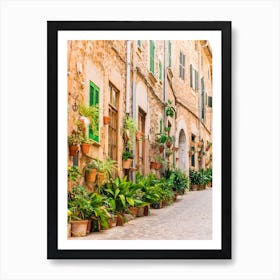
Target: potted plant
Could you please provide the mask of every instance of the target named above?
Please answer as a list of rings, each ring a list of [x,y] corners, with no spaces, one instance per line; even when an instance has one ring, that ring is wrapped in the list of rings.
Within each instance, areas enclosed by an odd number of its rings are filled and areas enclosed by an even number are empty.
[[[68,138],[69,152],[70,156],[75,156],[77,154],[79,147],[79,146],[81,142],[82,136],[79,131],[77,131],[73,130],[71,134],[71,135],[68,136]]]
[[[189,175],[190,180],[190,184],[191,190],[196,191],[200,189],[202,184],[203,184],[203,177],[201,173],[201,172],[193,170],[190,170]]]
[[[88,193],[84,187],[80,186],[75,186],[72,190],[68,195],[68,208],[71,212],[72,213],[70,217],[71,217],[70,221],[71,225],[72,236],[76,237],[85,236],[86,236],[89,221],[88,219],[92,216],[93,210],[92,206],[90,202],[90,198]]]
[[[97,174],[97,170],[95,160],[91,162],[90,162],[86,165],[85,174],[85,176],[86,182],[90,183],[94,183],[96,180]]]
[[[123,169],[130,169],[132,163],[133,157],[133,155],[131,151],[127,150],[124,150],[126,151],[123,151],[122,157],[123,163]]]
[[[176,112],[176,110],[174,106],[172,106],[172,101],[170,100],[168,100],[166,105],[165,108],[165,112],[166,116],[171,116],[169,117],[173,118]]]
[[[166,144],[167,148],[171,148],[172,142],[173,142],[173,138],[171,136],[167,136],[166,140]]]
[[[103,121],[104,125],[108,125],[110,122],[110,116],[103,116]]]
[[[71,191],[72,187],[72,183],[77,183],[78,179],[82,174],[79,171],[78,167],[76,166],[68,166],[68,191]]]
[[[85,125],[89,125],[93,131],[97,131],[98,130],[99,120],[99,106],[97,105],[86,106],[82,104],[80,104],[78,110],[80,116],[83,117],[83,121]],[[85,120],[88,119],[88,121]]]
[[[156,142],[160,144],[164,144],[167,140],[168,138],[169,140],[169,138],[168,134],[164,133],[160,133],[158,134],[157,135]]]
[[[133,146],[133,144],[132,140],[134,139],[136,131],[137,131],[137,126],[135,122],[131,117],[127,116],[126,116],[124,120],[123,129],[122,127],[124,140],[126,144],[126,145],[129,150],[132,150]]]
[[[88,139],[90,138],[84,136],[82,139],[81,144],[81,149],[83,154],[88,154],[90,150],[91,145],[95,142],[91,139]]]

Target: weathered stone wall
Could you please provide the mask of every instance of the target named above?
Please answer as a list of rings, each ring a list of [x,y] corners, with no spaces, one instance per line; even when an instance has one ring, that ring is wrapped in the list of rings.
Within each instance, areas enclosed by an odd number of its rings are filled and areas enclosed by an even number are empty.
[[[103,116],[108,115],[109,103],[109,83],[113,84],[119,91],[119,108],[118,121],[119,125],[118,140],[118,174],[123,176],[122,163],[123,140],[121,133],[121,129],[125,112],[126,80],[126,41],[68,41],[68,135],[76,126],[78,113],[73,111],[72,106],[75,101],[89,105],[89,80],[100,88],[100,114],[99,119],[100,141],[91,147],[90,158],[106,159],[108,154],[108,125],[103,125]],[[166,93],[168,98],[177,109],[176,119],[167,118],[166,125],[171,122],[171,130],[170,134],[176,137],[175,147],[178,147],[180,130],[184,132],[186,139],[181,147],[180,151],[176,151],[174,157],[169,157],[170,164],[174,162],[179,166],[179,154],[186,153],[185,165],[187,173],[190,166],[191,133],[195,135],[197,140],[203,139],[206,147],[207,141],[212,142],[212,109],[205,105],[205,122],[200,121],[200,91],[190,88],[190,63],[199,73],[199,78],[204,77],[205,83],[205,90],[208,96],[212,96],[212,59],[210,50],[206,45],[206,41],[171,41],[171,67],[167,69]],[[132,104],[133,75],[135,79],[136,124],[138,120],[138,107],[146,113],[145,136],[145,174],[152,172],[149,167],[150,163],[158,153],[155,143],[156,134],[160,131],[160,119],[164,119],[164,41],[155,41],[155,70],[153,75],[150,71],[150,41],[141,41],[140,48],[136,41],[131,41],[131,56],[130,89],[131,95],[130,104]],[[184,80],[179,77],[180,51],[185,55],[185,75]],[[83,168],[88,158],[80,154],[79,158]],[[202,167],[206,167],[209,158],[206,154],[202,159]],[[162,65],[162,81],[159,77],[159,60]],[[196,170],[199,166],[197,153],[196,155]],[[69,156],[68,164],[72,166],[72,160]],[[168,51],[167,42],[166,43],[166,51]]]

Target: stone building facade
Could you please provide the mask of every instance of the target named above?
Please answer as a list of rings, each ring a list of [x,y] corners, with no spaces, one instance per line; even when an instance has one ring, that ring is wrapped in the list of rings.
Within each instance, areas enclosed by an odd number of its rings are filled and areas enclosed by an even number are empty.
[[[150,162],[156,160],[160,153],[156,144],[156,136],[167,127],[171,127],[167,134],[174,137],[173,151],[170,155],[164,152],[162,156],[169,165],[181,169],[187,173],[191,167],[196,170],[212,166],[212,153],[211,149],[212,137],[212,55],[210,43],[206,41],[84,41],[68,41],[68,135],[76,126],[78,115],[73,108],[78,104],[92,105],[92,93],[98,96],[95,100],[99,106],[99,124],[94,136],[94,143],[91,147],[89,157],[103,160],[109,157],[117,161],[118,165],[118,174],[123,177],[124,173],[122,166],[122,153],[124,149],[124,144],[122,132],[123,119],[127,114],[133,118],[144,136],[140,141],[134,140],[134,160],[132,174],[136,170],[144,174],[160,171],[151,170]],[[165,106],[169,99],[177,112],[173,118],[165,116]],[[83,167],[86,161],[80,153],[77,162]],[[109,125],[104,124],[104,116],[111,116]],[[74,159],[69,157],[68,165],[72,165]]]

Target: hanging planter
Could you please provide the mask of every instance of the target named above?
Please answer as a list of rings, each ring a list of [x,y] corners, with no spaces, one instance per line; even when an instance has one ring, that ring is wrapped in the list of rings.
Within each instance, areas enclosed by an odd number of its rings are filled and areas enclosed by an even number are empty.
[[[82,143],[84,144],[81,144],[81,149],[83,154],[88,154],[90,150],[91,144],[86,143]]]
[[[97,173],[97,169],[86,169],[85,176],[86,182],[90,183],[94,183],[96,180]]]
[[[103,121],[104,125],[108,125],[110,122],[110,116],[103,116]]]
[[[132,164],[132,159],[128,158],[130,159],[124,160],[123,161],[123,169],[130,169]]]
[[[142,140],[143,136],[143,133],[141,131],[137,131],[136,136],[137,141],[138,141]]]
[[[77,152],[78,152],[79,146],[77,145],[69,145],[69,155],[72,156],[76,156]]]

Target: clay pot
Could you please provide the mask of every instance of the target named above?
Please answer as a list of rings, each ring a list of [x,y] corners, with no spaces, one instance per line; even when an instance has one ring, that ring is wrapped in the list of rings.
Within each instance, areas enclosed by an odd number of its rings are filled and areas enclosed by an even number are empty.
[[[120,215],[118,215],[117,218],[117,226],[123,226],[124,224],[124,220],[125,222],[124,216]]]
[[[96,181],[97,171],[96,169],[88,169],[90,170],[86,170],[85,175],[86,181],[90,183],[94,183]]]
[[[71,224],[67,224],[67,238],[71,237]]]
[[[98,172],[98,182],[97,182],[99,186],[101,186],[105,184],[107,179],[107,177],[106,172]]]
[[[77,221],[71,221],[71,232],[73,237],[79,237],[86,236],[87,232],[88,222],[88,220],[79,220]]]
[[[156,162],[155,165],[155,169],[158,170],[161,168],[161,163]]]
[[[171,142],[167,141],[166,144],[167,148],[170,148],[172,144]]]
[[[103,121],[104,125],[108,125],[110,122],[110,117],[108,116],[103,116]]]
[[[155,169],[156,165],[156,162],[150,162],[150,169]]]
[[[87,229],[87,233],[88,235],[91,231],[92,225],[92,220],[90,219],[88,220]]]
[[[132,215],[137,216],[138,208],[139,207],[129,207],[129,211]]]
[[[199,189],[199,185],[191,185],[191,190],[193,191],[197,191]]]
[[[144,216],[148,216],[149,214],[149,207],[150,209],[149,205],[145,205],[147,206],[144,206]]]
[[[137,206],[137,212],[136,216],[139,217],[145,216],[144,215],[144,207],[143,206],[139,206],[138,208]]]
[[[163,153],[164,149],[164,146],[160,146],[159,149],[160,153]]]
[[[132,163],[132,159],[126,159],[128,160],[123,160],[123,169],[130,169]]]
[[[136,134],[136,138],[138,141],[142,140],[143,134],[141,131],[138,131]]]
[[[74,145],[69,145],[69,152],[70,156],[75,156],[77,154],[79,147],[80,146]]]
[[[89,153],[91,144],[85,143],[84,142],[81,146],[82,153],[84,154],[88,154]]]

